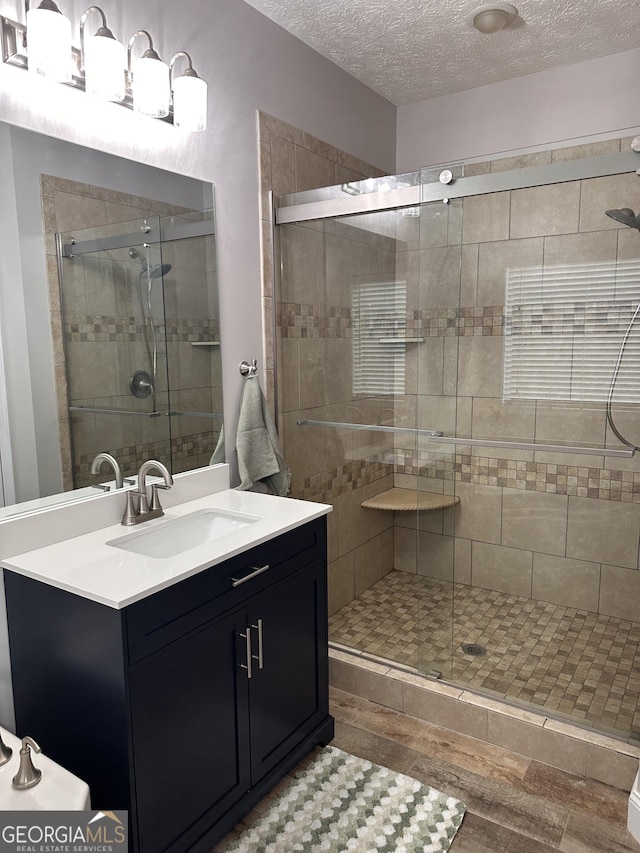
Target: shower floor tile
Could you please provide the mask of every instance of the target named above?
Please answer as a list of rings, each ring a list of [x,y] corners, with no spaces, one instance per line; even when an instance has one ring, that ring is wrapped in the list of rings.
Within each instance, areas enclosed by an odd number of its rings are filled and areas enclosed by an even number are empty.
[[[606,731],[640,738],[640,623],[614,618],[508,594],[397,571],[393,571],[329,619],[330,640],[423,671],[440,670],[444,679],[487,691],[580,721]],[[477,644],[487,651],[478,657],[463,653],[462,644]]]

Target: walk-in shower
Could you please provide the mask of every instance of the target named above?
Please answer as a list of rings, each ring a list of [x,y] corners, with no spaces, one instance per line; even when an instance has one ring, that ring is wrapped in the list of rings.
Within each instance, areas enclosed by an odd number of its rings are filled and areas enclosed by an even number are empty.
[[[370,657],[408,666],[430,676],[628,738],[640,733],[640,571],[640,463],[633,452],[640,439],[640,340],[636,322],[640,297],[640,223],[631,209],[613,210],[620,199],[640,208],[639,154],[609,145],[608,151],[549,153],[545,166],[500,161],[450,167],[451,181],[443,185],[436,169],[308,191],[280,198],[276,216],[281,261],[277,334],[279,409],[285,454],[292,469],[292,496],[331,502],[336,510],[329,518],[330,640]]]

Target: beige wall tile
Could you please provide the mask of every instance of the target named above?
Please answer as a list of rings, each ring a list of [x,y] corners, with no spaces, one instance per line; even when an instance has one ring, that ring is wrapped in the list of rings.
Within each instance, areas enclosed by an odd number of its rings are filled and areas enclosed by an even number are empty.
[[[470,735],[481,740],[486,739],[488,713],[486,709],[422,688],[406,682],[403,686],[403,695],[404,699],[402,709],[405,713],[458,732]]]
[[[471,585],[471,541],[457,536],[454,541],[454,582]]]
[[[548,270],[556,265],[564,268],[568,265],[573,264],[583,265],[592,263],[596,264],[608,261],[615,261],[617,254],[617,236],[615,231],[602,231],[546,237],[544,241],[544,269]]]
[[[538,553],[533,554],[533,573],[532,598],[574,608],[596,612],[598,608],[600,587],[600,564]]]
[[[383,559],[383,538],[382,534],[355,548],[355,593],[356,597],[380,580],[384,576]]]
[[[435,202],[430,204],[421,206],[419,217],[411,218],[407,217],[410,225],[419,230],[419,242],[421,248],[425,248],[441,246],[448,246],[448,225],[449,213],[448,206]],[[404,235],[399,234],[399,239],[404,239]]]
[[[581,741],[555,732],[547,731],[542,727],[530,724],[501,714],[497,714],[490,711],[488,715],[488,741],[579,776],[585,776],[587,763],[587,745]]]
[[[418,411],[417,427],[421,429],[442,431],[446,435],[452,435],[456,425],[456,400],[454,396],[421,395],[417,397]]]
[[[421,305],[430,309],[443,308],[458,309],[460,293],[461,259],[461,250],[459,246],[425,249],[420,254],[420,295]]]
[[[458,383],[458,392],[459,396],[480,397],[502,397],[502,372],[504,341],[503,337],[483,336],[472,337],[460,337],[459,342]]]
[[[537,404],[536,419],[536,441],[549,444],[562,443],[600,447],[604,446],[606,418],[603,404],[591,403],[578,403],[543,401],[539,400]],[[568,462],[564,464],[577,464],[574,462]]]
[[[341,307],[352,307],[352,287],[356,270],[355,265],[354,242],[344,237],[325,233],[319,241],[319,245],[324,250],[319,254],[318,297],[320,304]]]
[[[355,592],[354,551],[328,564],[328,597],[329,615],[332,615],[354,599]]]
[[[290,140],[286,140],[278,136],[272,136],[270,146],[271,160],[270,169],[271,187],[276,197],[296,192],[295,175],[295,155],[296,147]]]
[[[414,574],[417,574],[417,546],[418,536],[417,531],[397,526],[394,529],[394,569]]]
[[[383,574],[385,575],[394,569],[394,527],[392,526],[383,532]]]
[[[640,205],[640,183],[633,173],[588,179],[581,182],[582,191],[580,211],[580,231],[599,231],[611,229],[625,229],[627,228],[604,214],[607,209],[627,207],[637,210]]]
[[[613,139],[554,149],[551,153],[552,155],[552,162],[556,162],[579,159],[603,154],[616,153],[620,151],[620,139]]]
[[[307,149],[297,146],[295,156],[296,191],[298,192],[319,187],[330,186],[335,183],[335,162]]]
[[[464,244],[506,240],[509,239],[510,196],[508,192],[503,192],[469,197],[464,200],[463,241]]]
[[[456,536],[468,539],[500,544],[501,538],[501,522],[502,488],[496,487],[460,482],[456,484],[456,493],[460,498],[460,502],[456,508],[456,519],[455,524]]]
[[[92,227],[102,226],[107,224],[106,206],[104,201],[78,194],[74,192],[65,192],[55,191],[53,196],[55,207],[55,227],[57,231],[65,232]]]
[[[603,563],[636,569],[638,564],[638,540],[640,532],[640,505],[572,496],[569,500],[569,506],[566,556],[573,558]]]
[[[636,569],[629,569],[616,566],[603,564],[601,572],[600,601],[599,611],[604,614],[623,619],[638,621],[638,613],[640,613],[640,572]]]
[[[444,347],[446,339],[442,337],[426,338],[423,343],[408,348],[409,354],[415,355],[417,393],[428,395],[439,395],[443,393],[444,362]]]
[[[504,305],[505,301],[507,281],[509,270],[514,268],[533,267],[541,268],[543,259],[543,238],[512,240],[479,245],[479,254],[477,293],[477,306],[495,306]]]
[[[402,683],[386,677],[380,673],[366,670],[359,666],[353,666],[341,661],[331,659],[329,663],[330,684],[333,687],[397,710],[402,710]]]
[[[499,158],[491,161],[491,173],[494,173],[549,164],[551,161],[551,151],[541,151],[528,154],[523,154]]]
[[[283,391],[283,400],[284,412],[300,410],[300,390],[299,383],[300,377],[298,343],[298,339],[278,338],[278,348],[280,380]]]
[[[283,272],[282,279],[282,300],[286,302],[314,304],[317,298],[317,273],[319,258],[317,245],[318,235],[314,230],[296,225],[284,225],[280,230],[280,240]]]
[[[532,552],[474,541],[472,545],[472,585],[531,598],[532,568]]]
[[[578,231],[580,208],[580,182],[573,182],[514,190],[511,195],[511,210],[510,233],[511,239],[573,233]]]
[[[305,412],[295,411],[282,414],[279,422],[280,436],[283,446],[283,451],[292,472],[292,481],[300,480],[318,473],[324,470],[323,462],[320,456],[319,446],[320,438],[320,428],[314,427],[299,427],[297,421],[307,416]]]
[[[300,338],[299,344],[300,403],[303,409],[346,402],[353,398],[352,376],[351,341],[345,338]]]
[[[534,401],[527,402],[505,401],[501,399],[475,398],[473,402],[472,419],[472,437],[480,439],[532,441],[534,437],[536,418],[536,405]]]
[[[527,549],[548,554],[565,555],[568,500],[567,496],[506,488],[503,492],[502,521],[502,544],[507,546]]]
[[[479,252],[479,248],[478,244],[466,244],[462,246],[461,265],[461,274],[460,303],[461,307],[474,307],[477,303],[478,268]]]
[[[453,537],[420,531],[418,535],[418,574],[429,577],[452,581],[453,575],[454,541]]]
[[[370,515],[372,511],[361,507],[361,503],[364,498],[363,489],[357,489],[338,496],[334,502],[335,511],[338,517],[338,532],[339,552],[341,557],[371,539],[370,531]]]

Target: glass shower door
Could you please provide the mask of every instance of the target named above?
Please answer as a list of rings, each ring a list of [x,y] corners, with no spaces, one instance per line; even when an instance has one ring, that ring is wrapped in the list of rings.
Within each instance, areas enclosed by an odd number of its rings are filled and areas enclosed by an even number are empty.
[[[460,460],[458,448],[445,439],[455,437],[464,426],[465,401],[459,398],[458,383],[459,339],[466,330],[461,314],[462,250],[462,198],[420,204],[419,212],[419,242],[416,248],[417,262],[412,264],[416,278],[415,303],[415,342],[408,346],[408,357],[415,362],[416,384],[416,448],[410,460],[416,483],[416,583],[420,601],[418,668],[422,673],[447,679],[453,679],[454,645],[458,641],[455,630],[455,584],[465,572],[466,556],[455,538],[457,503],[455,472]],[[441,170],[422,171],[422,185],[437,181]],[[455,178],[462,175],[462,167],[451,167]]]

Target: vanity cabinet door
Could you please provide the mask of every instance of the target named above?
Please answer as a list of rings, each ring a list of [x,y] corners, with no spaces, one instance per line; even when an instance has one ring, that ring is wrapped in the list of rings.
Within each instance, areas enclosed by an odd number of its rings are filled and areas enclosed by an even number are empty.
[[[251,767],[253,784],[262,778],[322,722],[328,715],[327,636],[327,607],[325,561],[317,561],[253,598],[248,607],[249,623],[251,627],[253,659],[252,676],[249,682],[251,733]]]
[[[240,637],[246,627],[246,610],[242,609],[227,615],[150,656],[129,669],[132,734],[139,849],[143,853],[188,849],[215,822],[216,816],[222,814],[250,788],[249,746],[248,682],[244,668],[247,645]]]

